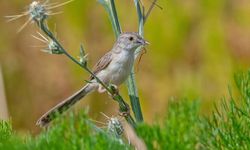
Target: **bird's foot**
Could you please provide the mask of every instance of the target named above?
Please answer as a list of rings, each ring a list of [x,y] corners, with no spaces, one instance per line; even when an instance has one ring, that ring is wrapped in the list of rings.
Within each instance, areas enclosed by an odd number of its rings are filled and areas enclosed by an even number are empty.
[[[100,93],[102,93],[106,92],[106,89],[102,87],[104,86],[100,85],[99,86],[97,91]]]
[[[113,93],[110,93],[108,94],[113,97],[119,94],[119,90],[117,86],[114,84],[110,84],[109,86],[112,92]],[[111,94],[112,95],[110,95],[110,94]]]
[[[125,104],[126,106],[124,110],[120,110],[120,111],[119,115],[123,117],[126,117],[130,115],[130,108],[128,104],[126,102]]]

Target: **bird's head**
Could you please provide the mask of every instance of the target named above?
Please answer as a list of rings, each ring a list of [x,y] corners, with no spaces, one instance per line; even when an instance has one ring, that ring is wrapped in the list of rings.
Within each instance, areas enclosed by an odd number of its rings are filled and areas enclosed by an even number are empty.
[[[138,33],[134,32],[127,32],[120,34],[117,40],[116,46],[120,46],[119,47],[124,49],[126,50],[133,51],[140,46],[144,46],[149,44],[145,39],[144,41],[143,37],[141,37]]]

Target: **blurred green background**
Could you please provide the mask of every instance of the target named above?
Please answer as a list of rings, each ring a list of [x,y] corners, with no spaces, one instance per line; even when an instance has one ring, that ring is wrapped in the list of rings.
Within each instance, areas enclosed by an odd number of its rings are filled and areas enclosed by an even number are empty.
[[[145,38],[151,43],[141,61],[136,67],[136,75],[145,121],[150,123],[157,118],[161,118],[161,113],[165,111],[168,100],[173,97],[179,98],[186,97],[190,99],[201,99],[203,107],[201,112],[208,113],[213,103],[220,99],[223,95],[227,96],[227,87],[233,82],[233,73],[239,70],[246,70],[250,64],[250,4],[248,0],[218,0],[214,1],[208,0],[159,0],[158,4],[164,9],[155,8],[145,25]],[[30,24],[21,33],[16,33],[27,19],[27,17],[7,24],[5,15],[19,14],[27,8],[29,2],[17,0],[1,0],[0,5],[0,59],[0,64],[2,68],[5,90],[9,113],[14,127],[20,131],[28,131],[35,134],[40,129],[34,125],[37,119],[50,108],[82,87],[89,76],[86,72],[62,55],[51,55],[41,52],[39,46],[43,44],[30,36],[36,34],[37,28],[34,24]],[[89,54],[89,62],[91,66],[106,52],[112,47],[115,39],[107,14],[102,6],[96,1],[76,0],[70,4],[55,10],[55,12],[63,10],[63,14],[52,16],[48,20],[52,30],[56,31],[59,39],[72,55],[77,57],[79,53],[79,46],[82,42]],[[74,107],[78,109],[88,109],[93,120],[106,120],[100,113],[101,111],[110,116],[118,113],[117,104],[111,100],[107,94],[93,93]],[[138,25],[133,0],[116,0],[118,14],[123,31],[136,31]],[[122,95],[128,100],[126,87],[122,85],[121,90]],[[148,9],[152,0],[143,0],[144,5]]]

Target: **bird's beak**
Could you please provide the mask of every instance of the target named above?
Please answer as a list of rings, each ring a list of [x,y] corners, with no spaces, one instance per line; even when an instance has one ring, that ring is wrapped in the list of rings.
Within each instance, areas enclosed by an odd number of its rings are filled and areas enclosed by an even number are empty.
[[[144,45],[149,45],[150,43],[148,41],[144,40]]]
[[[151,44],[149,42],[143,39],[138,39],[138,41],[137,42],[142,45],[145,46]]]

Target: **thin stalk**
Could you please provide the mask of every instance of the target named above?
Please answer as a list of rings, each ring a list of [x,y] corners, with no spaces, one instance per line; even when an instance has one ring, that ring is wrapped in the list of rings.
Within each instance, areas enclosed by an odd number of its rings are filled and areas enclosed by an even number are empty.
[[[144,17],[144,24],[145,24],[147,19],[155,6],[156,6],[162,10],[163,8],[161,6],[157,5],[157,0],[154,0],[151,5]]]
[[[134,0],[134,2],[136,9],[138,18],[139,26],[138,31],[139,29],[139,33],[142,37],[144,33],[144,17],[141,7],[139,0]],[[140,49],[139,47],[138,49]]]
[[[132,69],[129,77],[126,83],[130,99],[132,110],[136,119],[137,122],[142,122],[143,120],[143,116],[141,110],[141,108],[138,95],[137,88],[135,80],[134,71],[134,69]],[[114,0],[99,0],[99,1],[104,7],[108,13],[110,18],[113,29],[117,38],[120,33],[121,33],[121,30],[118,18]],[[140,27],[143,26],[143,21],[142,24],[138,25],[140,26],[139,30],[139,34],[142,35],[143,31],[143,28]],[[135,53],[136,57],[138,49]],[[143,14],[142,17],[143,19]],[[140,7],[139,5],[138,7]]]
[[[116,36],[117,38],[121,32],[121,29],[120,24],[118,18],[118,17],[115,5],[114,0],[111,0],[110,2],[111,8],[110,6],[111,10],[112,18],[114,18],[114,23],[116,27],[116,32],[115,30]]]
[[[120,112],[122,113],[126,113],[129,112],[129,107],[123,99],[115,88],[110,88],[99,79],[87,66],[81,63],[69,54],[63,47],[60,43],[55,37],[52,32],[48,29],[44,22],[45,20],[43,19],[40,21],[35,20],[42,31],[52,40],[56,43],[59,48],[63,53],[64,54],[75,63],[77,64],[84,69],[95,78],[97,82],[103,86],[107,91],[107,92],[111,94],[113,99],[118,102],[120,108]],[[130,124],[135,128],[136,127],[135,122],[131,115],[129,113],[124,116],[125,118],[128,122]]]
[[[104,7],[108,13],[112,26],[112,28],[114,31],[116,38],[120,35],[121,31],[120,23],[119,22],[117,13],[115,4],[114,0],[99,0],[99,1]]]
[[[138,123],[143,121],[143,117],[141,109],[140,102],[137,89],[135,77],[134,67],[133,67],[130,75],[127,81],[127,85],[129,93],[132,109],[134,113],[135,117]],[[138,0],[134,0],[134,3],[136,8],[138,19],[139,24],[138,27],[138,31],[141,37],[142,36],[143,38],[144,34],[144,25],[153,8],[156,4],[157,0],[154,0],[154,1],[151,5],[148,12],[147,12],[146,16],[144,16],[144,12],[142,11],[143,9],[141,8],[140,1]],[[140,54],[141,50],[142,47],[139,47],[135,52],[135,57],[136,57]]]
[[[142,112],[139,98],[136,83],[135,76],[134,67],[133,67],[130,74],[128,79],[127,82],[127,86],[129,93],[130,100],[132,108],[133,111],[137,122],[143,122],[143,116]],[[135,5],[137,12],[139,23],[139,33],[142,37],[143,36],[144,26],[144,18],[143,13],[142,13],[140,4],[138,0],[134,0]],[[141,47],[139,47],[135,52],[136,58],[141,50]]]
[[[133,67],[128,79],[127,78],[126,84],[127,82],[127,87],[129,94],[129,96],[131,104],[132,110],[135,116],[137,122],[143,122],[143,117],[140,104],[137,88],[135,78],[134,67]]]
[[[127,82],[127,86],[129,91],[129,95],[130,97],[132,109],[135,115],[137,122],[141,122],[143,121],[143,117],[141,109],[140,102],[137,89],[135,77],[134,67],[133,67],[130,75]],[[138,31],[141,37],[142,36],[143,38],[144,34],[144,25],[146,21],[146,20],[150,14],[157,1],[158,0],[154,0],[154,1],[150,7],[149,11],[147,12],[146,16],[144,16],[144,12],[142,11],[143,9],[141,8],[140,1],[138,0],[134,0],[134,3],[136,8],[138,19],[139,24],[138,27]],[[141,48],[143,47],[139,47],[135,52],[135,57],[137,57],[141,51]]]

